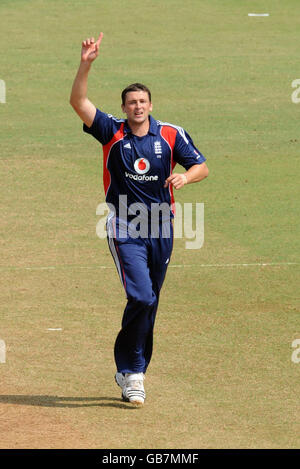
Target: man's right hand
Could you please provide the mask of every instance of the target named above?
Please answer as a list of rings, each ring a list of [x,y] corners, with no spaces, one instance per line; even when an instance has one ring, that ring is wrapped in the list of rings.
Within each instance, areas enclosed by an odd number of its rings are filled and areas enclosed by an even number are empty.
[[[90,128],[96,115],[96,108],[92,102],[87,97],[87,93],[88,75],[93,61],[98,57],[100,44],[104,33],[101,32],[96,43],[93,38],[89,38],[82,42],[81,59],[80,65],[72,87],[70,102],[71,105],[82,120]]]
[[[81,59],[82,62],[92,63],[98,56],[99,54],[99,48],[103,37],[103,33],[101,32],[96,42],[95,41],[93,37],[89,38],[82,42]]]

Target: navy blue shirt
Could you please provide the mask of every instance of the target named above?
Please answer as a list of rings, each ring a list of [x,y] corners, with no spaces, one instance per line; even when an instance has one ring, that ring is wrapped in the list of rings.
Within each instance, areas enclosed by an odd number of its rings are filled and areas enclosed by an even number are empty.
[[[117,218],[119,214],[119,196],[123,195],[122,202],[126,201],[128,207],[132,204],[138,202],[144,204],[150,212],[152,203],[158,204],[167,203],[170,207],[171,212],[173,212],[174,197],[171,183],[168,188],[164,188],[165,181],[172,173],[174,166],[178,163],[188,170],[192,165],[204,163],[205,158],[194,145],[190,136],[180,127],[167,123],[163,123],[149,116],[150,124],[148,134],[142,137],[134,135],[125,119],[118,119],[97,109],[93,124],[89,129],[84,123],[83,130],[96,138],[103,145],[103,179],[106,201],[114,207]]]

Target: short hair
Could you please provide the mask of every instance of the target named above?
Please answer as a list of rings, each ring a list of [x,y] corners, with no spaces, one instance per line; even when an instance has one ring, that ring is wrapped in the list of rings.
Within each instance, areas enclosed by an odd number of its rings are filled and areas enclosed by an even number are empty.
[[[136,91],[144,91],[148,93],[149,100],[151,103],[151,93],[148,87],[140,83],[135,83],[126,87],[122,92],[121,96],[122,100],[122,104],[125,105],[126,98],[126,94],[129,92]]]

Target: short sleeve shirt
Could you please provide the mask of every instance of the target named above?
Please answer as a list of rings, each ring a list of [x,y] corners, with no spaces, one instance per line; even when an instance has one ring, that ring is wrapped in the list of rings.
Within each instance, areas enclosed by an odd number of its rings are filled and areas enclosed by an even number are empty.
[[[173,213],[174,201],[172,185],[164,188],[165,181],[171,174],[177,162],[187,170],[195,164],[202,164],[206,159],[195,146],[191,138],[183,128],[167,123],[160,122],[149,115],[149,129],[148,134],[142,137],[134,135],[125,119],[118,119],[97,109],[93,123],[91,127],[83,126],[83,130],[91,135],[99,141],[103,148],[103,180],[106,200],[113,208],[118,217],[120,210],[120,200],[129,208],[131,204],[142,203],[150,212],[152,203],[160,204],[167,203],[170,208]]]

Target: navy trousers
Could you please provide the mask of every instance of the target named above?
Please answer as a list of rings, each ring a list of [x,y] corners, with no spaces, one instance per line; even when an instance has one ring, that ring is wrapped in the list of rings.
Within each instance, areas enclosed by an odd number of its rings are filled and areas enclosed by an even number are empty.
[[[116,228],[109,230],[108,243],[127,297],[127,304],[124,311],[122,321],[122,327],[115,341],[114,356],[118,372],[127,373],[145,373],[151,360],[153,345],[153,332],[160,292],[171,256],[173,245],[173,227],[169,220],[167,230],[165,225],[159,228],[159,237],[133,238],[129,236],[121,238],[116,234]],[[115,221],[110,222],[110,228]]]

